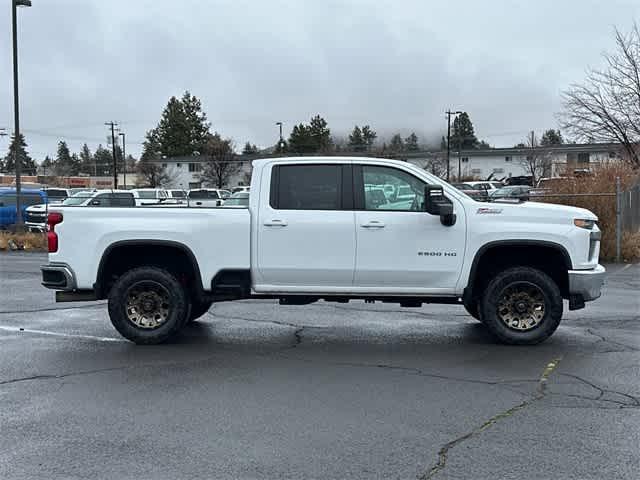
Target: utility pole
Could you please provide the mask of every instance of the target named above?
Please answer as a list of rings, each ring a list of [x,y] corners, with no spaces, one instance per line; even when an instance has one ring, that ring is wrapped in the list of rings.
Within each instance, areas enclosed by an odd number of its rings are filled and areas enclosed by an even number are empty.
[[[126,157],[125,136],[125,132],[120,132],[119,134],[122,138],[122,144],[123,166],[123,177],[124,189],[126,189],[126,181],[127,161]]]
[[[279,153],[283,153],[281,151],[283,147],[283,138],[282,131],[283,123],[281,122],[276,122],[276,125],[279,126],[279,136],[278,149]]]
[[[106,122],[105,125],[110,127],[111,131],[112,154],[113,156],[113,175],[114,189],[118,189],[117,174],[117,162],[115,146],[115,127],[118,125],[112,121],[110,122]]]
[[[447,153],[446,157],[447,161],[447,166],[446,179],[448,183],[450,179],[450,147],[451,125],[451,116],[454,115],[454,116],[462,113],[461,111],[457,111],[453,112],[448,109],[445,113],[447,117],[447,125],[448,123],[447,132]]]

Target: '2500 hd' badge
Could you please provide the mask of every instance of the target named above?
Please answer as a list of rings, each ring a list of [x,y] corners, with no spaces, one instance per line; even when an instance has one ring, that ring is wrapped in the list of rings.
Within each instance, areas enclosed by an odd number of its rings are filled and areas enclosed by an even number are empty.
[[[418,256],[440,257],[442,256],[447,257],[453,257],[457,256],[457,252],[449,252],[435,251],[437,252],[431,251],[419,251]]]

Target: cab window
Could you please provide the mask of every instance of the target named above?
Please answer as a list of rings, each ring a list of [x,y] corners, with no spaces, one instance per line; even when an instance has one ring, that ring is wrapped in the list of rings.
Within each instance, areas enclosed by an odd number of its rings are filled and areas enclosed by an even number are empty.
[[[363,190],[359,192],[364,209],[368,211],[374,210],[381,211],[423,211],[425,183],[407,172],[395,168],[371,165],[361,165],[361,169]]]

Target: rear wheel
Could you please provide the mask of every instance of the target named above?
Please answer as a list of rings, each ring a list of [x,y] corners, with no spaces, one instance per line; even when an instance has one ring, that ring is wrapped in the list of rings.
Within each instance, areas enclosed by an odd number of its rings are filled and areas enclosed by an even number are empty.
[[[483,322],[497,339],[506,344],[531,345],[542,342],[555,332],[561,320],[563,309],[562,297],[558,286],[547,274],[534,268],[524,267],[514,267],[497,274],[487,286],[480,304]]]
[[[122,275],[116,282],[111,289],[108,300],[108,309],[110,318],[113,325],[120,334],[129,340],[137,344],[157,344],[166,341],[182,327],[189,312],[189,305],[188,298],[183,287],[173,275],[165,270],[155,267],[139,267],[131,270]]]
[[[206,314],[213,303],[212,301],[201,301],[193,300],[191,306],[191,310],[188,322],[192,322],[196,320]]]

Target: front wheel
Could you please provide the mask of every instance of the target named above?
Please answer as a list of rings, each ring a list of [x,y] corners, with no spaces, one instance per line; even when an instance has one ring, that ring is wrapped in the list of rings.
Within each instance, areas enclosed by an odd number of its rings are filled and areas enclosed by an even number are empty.
[[[480,305],[483,322],[495,337],[503,343],[518,345],[530,345],[539,343],[545,340],[555,332],[561,320],[563,311],[563,303],[561,294],[558,286],[548,275],[541,271],[530,267],[515,267],[503,271],[496,275],[488,285],[485,291]]]
[[[111,289],[108,300],[108,309],[110,318],[113,325],[120,334],[129,340],[137,344],[157,344],[166,341],[184,325],[185,318],[190,314],[188,298],[183,287],[173,275],[165,270],[155,267],[139,267],[131,270],[122,275],[115,283]]]

